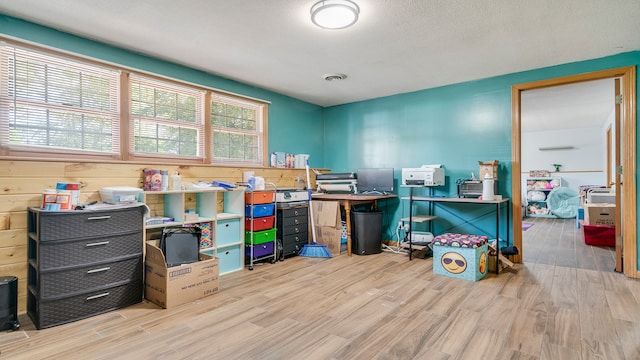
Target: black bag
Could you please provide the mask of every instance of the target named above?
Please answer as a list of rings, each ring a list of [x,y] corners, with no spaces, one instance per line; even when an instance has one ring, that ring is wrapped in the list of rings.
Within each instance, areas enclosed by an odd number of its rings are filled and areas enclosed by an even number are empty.
[[[166,259],[167,267],[171,267],[196,262],[199,260],[199,247],[201,235],[201,228],[195,227],[170,227],[164,228],[160,243],[160,247]]]

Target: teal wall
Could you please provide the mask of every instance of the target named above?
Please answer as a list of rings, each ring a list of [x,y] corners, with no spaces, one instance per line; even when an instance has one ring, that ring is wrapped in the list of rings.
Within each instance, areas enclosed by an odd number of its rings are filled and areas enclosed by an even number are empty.
[[[419,166],[423,164],[440,163],[446,168],[447,185],[433,189],[433,194],[439,196],[456,194],[455,181],[478,171],[478,161],[500,160],[499,194],[511,197],[511,85],[600,70],[640,64],[640,51],[540,69],[332,107],[324,108],[279,94],[185,67],[82,38],[0,14],[0,34],[80,54],[132,68],[269,101],[269,150],[311,154],[310,162],[313,167],[325,167],[337,172],[352,171],[365,167],[394,167],[397,186],[401,168]],[[479,207],[463,208],[453,206],[447,210],[437,209],[442,216],[436,223],[436,231],[484,231],[495,237],[491,210]],[[398,198],[379,204],[387,213],[385,217],[385,238],[395,238],[395,226],[400,218],[408,215],[408,205]],[[399,197],[408,196],[408,189],[398,187]],[[417,212],[425,211],[424,204],[418,204]],[[418,189],[426,194],[429,189]]]
[[[432,189],[435,196],[454,196],[457,192],[455,180],[469,177],[471,172],[478,173],[478,161],[499,160],[499,193],[511,198],[511,87],[516,84],[601,70],[640,64],[640,50],[613,56],[523,72],[360,102],[326,108],[324,113],[325,121],[324,165],[338,172],[353,171],[365,167],[392,167],[396,169],[396,184],[400,179],[400,169],[404,167],[418,167],[424,164],[440,163],[444,166],[448,185]],[[495,225],[490,209],[482,209],[477,206],[448,206],[446,210],[439,208],[435,212],[443,217],[435,222],[437,232],[447,231],[476,232],[481,230],[495,238]],[[385,217],[386,238],[395,237],[394,229],[400,218],[409,214],[407,201],[395,200],[383,205],[389,214]],[[408,196],[408,188],[398,188],[399,197]],[[418,204],[415,212],[425,212],[424,204]],[[500,237],[504,238],[506,231],[503,227]],[[427,196],[429,189],[419,189]]]
[[[67,51],[131,68],[234,93],[269,101],[269,152],[276,151],[310,154],[310,159],[323,159],[323,138],[317,134],[323,134],[324,128],[322,116],[324,108],[286,96],[186,67],[100,43],[25,21],[0,14],[0,34]],[[314,134],[314,136],[300,136],[300,134]]]

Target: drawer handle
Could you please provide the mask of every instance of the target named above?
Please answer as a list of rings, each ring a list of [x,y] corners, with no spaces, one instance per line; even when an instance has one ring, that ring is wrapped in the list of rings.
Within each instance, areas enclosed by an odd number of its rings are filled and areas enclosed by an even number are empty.
[[[295,209],[294,213],[296,216],[299,215],[298,211],[296,210]]]
[[[88,220],[100,220],[109,219],[112,217],[108,215],[104,216],[100,216],[92,217],[88,217]]]
[[[295,236],[295,240],[296,242],[300,240],[298,236]]]
[[[297,228],[295,228],[295,232],[298,233],[299,233],[299,229]]]
[[[89,270],[88,269],[87,274],[98,273],[98,272],[102,272],[110,270],[110,267],[103,267],[105,268],[101,268]]]
[[[108,245],[109,243],[109,241],[102,241],[104,242],[89,243],[84,246],[87,247],[91,247],[95,246]]]
[[[109,295],[109,292],[105,292],[107,293],[104,293],[88,297],[85,299],[88,301],[100,298],[105,297]]]
[[[225,227],[229,227],[231,225],[229,224],[225,224]]]
[[[297,226],[299,223],[298,219],[295,219],[294,222]]]

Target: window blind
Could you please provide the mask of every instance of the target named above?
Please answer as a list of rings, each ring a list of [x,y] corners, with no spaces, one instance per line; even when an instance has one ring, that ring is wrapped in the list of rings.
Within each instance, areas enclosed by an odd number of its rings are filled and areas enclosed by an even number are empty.
[[[263,116],[264,104],[242,100],[217,94],[212,94],[211,99],[212,162],[242,163],[248,165],[261,165],[264,157],[263,150],[263,137],[264,121]]]
[[[58,149],[95,152],[112,154],[119,153],[119,71],[73,60],[65,59],[10,45],[0,45],[0,145],[4,147],[33,147],[43,151]]]
[[[129,86],[131,101],[130,113],[131,129],[130,137],[135,140],[131,142],[131,152],[139,154],[153,154],[169,156],[204,158],[204,91],[195,88],[191,88],[160,80],[131,73]]]

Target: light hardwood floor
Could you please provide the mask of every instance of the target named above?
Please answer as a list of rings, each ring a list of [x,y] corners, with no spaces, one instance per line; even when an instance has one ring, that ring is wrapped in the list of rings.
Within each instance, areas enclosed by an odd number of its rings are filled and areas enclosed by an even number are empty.
[[[203,300],[165,311],[147,302],[80,321],[37,331],[26,316],[19,317],[23,326],[19,331],[0,333],[0,358],[27,359],[364,359],[640,359],[640,282],[612,271],[611,249],[585,246],[573,220],[545,220],[539,221],[524,233],[525,263],[497,276],[493,273],[476,283],[432,274],[432,258],[409,261],[407,256],[390,253],[349,257],[342,255],[331,259],[295,257],[273,264],[258,265],[253,271],[246,270],[221,277],[221,293]]]

